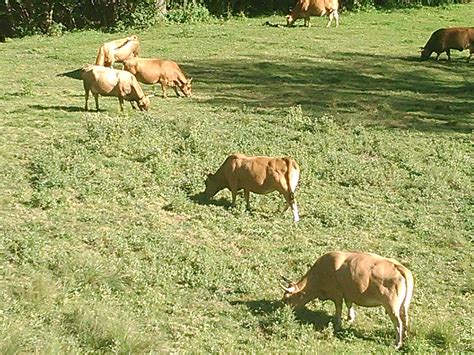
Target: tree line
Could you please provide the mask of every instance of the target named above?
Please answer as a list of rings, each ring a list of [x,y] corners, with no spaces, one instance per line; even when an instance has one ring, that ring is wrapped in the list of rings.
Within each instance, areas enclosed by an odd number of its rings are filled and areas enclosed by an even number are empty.
[[[272,13],[285,13],[293,6],[296,0],[127,0],[0,0],[0,41],[4,40],[6,36],[20,36],[35,33],[53,34],[59,31],[88,28],[109,30],[139,27],[143,28],[152,25],[162,18],[170,18],[182,22],[192,19],[198,20],[213,16],[229,16],[235,14],[244,14],[250,16]],[[401,7],[425,5],[443,5],[453,3],[466,3],[471,0],[340,0],[341,7],[350,10],[372,7]],[[178,10],[179,16],[172,14]]]

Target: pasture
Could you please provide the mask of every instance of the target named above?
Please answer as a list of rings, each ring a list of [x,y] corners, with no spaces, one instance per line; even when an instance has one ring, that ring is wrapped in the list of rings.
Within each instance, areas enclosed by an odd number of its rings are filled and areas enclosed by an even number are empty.
[[[357,250],[373,252],[402,261],[415,275],[415,290],[411,310],[411,335],[402,350],[410,353],[473,352],[472,133],[474,114],[474,63],[466,63],[468,52],[453,52],[451,64],[445,60],[420,62],[418,50],[438,27],[473,25],[474,3],[460,6],[379,12],[341,13],[340,27],[325,29],[326,19],[313,18],[309,30],[299,20],[294,28],[266,26],[265,22],[284,24],[284,16],[249,19],[242,18],[187,25],[162,24],[149,30],[110,34],[91,31],[69,33],[58,37],[27,37],[0,44],[0,166],[0,353],[171,352],[248,352],[393,353],[394,327],[381,308],[356,308],[356,323],[334,336],[330,319],[334,312],[333,302],[313,302],[300,314],[281,304],[280,274],[297,280],[319,256],[331,250]],[[133,111],[128,104],[120,114],[117,98],[100,97],[101,112],[84,112],[83,82],[62,75],[94,61],[100,43],[136,32],[142,42],[141,56],[174,59],[193,80],[193,98],[153,97],[149,113]],[[302,220],[295,226],[290,211],[280,214],[285,202],[279,194],[250,195],[251,212],[246,211],[243,195],[238,195],[236,208],[230,208],[230,191],[221,191],[211,202],[200,199],[206,174],[216,170],[228,154],[236,151],[251,155],[292,156],[301,166],[301,181],[296,195]]]

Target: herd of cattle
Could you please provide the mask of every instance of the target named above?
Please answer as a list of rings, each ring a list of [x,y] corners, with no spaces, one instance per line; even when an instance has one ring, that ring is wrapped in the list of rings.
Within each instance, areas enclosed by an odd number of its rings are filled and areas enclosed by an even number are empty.
[[[341,324],[342,306],[344,302],[348,309],[348,321],[353,322],[355,315],[353,304],[366,307],[382,306],[392,321],[396,332],[396,348],[401,347],[408,330],[408,311],[413,292],[413,276],[408,269],[395,260],[370,253],[335,251],[321,256],[310,270],[296,283],[285,278],[284,301],[296,309],[300,308],[313,299],[332,300],[335,305],[334,327],[337,331]],[[95,65],[87,65],[81,71],[85,92],[85,110],[88,110],[89,91],[94,95],[97,110],[99,110],[98,95],[117,97],[122,111],[124,100],[136,103],[141,110],[148,110],[150,103],[149,96],[145,95],[139,83],[161,85],[163,97],[167,96],[167,87],[172,87],[179,97],[178,87],[186,97],[190,97],[192,92],[191,85],[192,79],[187,79],[177,64],[173,61],[138,57],[140,44],[136,35],[105,43],[99,49]],[[261,194],[277,191],[283,195],[286,201],[285,210],[291,207],[295,224],[300,219],[295,198],[295,191],[299,182],[300,170],[296,161],[288,157],[280,158],[261,156],[248,156],[241,154],[231,154],[216,172],[207,176],[204,194],[208,199],[223,189],[230,189],[232,196],[232,202],[234,206],[238,191],[243,190],[247,208],[250,208],[249,200],[250,192]],[[438,56],[445,51],[450,61],[450,49],[470,50],[468,61],[474,52],[474,28],[447,28],[435,31],[422,49],[421,59],[427,59],[434,51]],[[334,18],[338,27],[338,0],[299,0],[296,6],[286,18],[289,27],[299,18],[303,18],[305,26],[309,26],[310,16],[329,16],[328,28]],[[124,71],[112,68],[115,62],[123,63]]]
[[[95,65],[87,65],[82,68],[81,72],[85,93],[85,110],[88,110],[89,93],[92,92],[96,105],[96,110],[99,111],[98,95],[117,97],[122,111],[124,101],[130,101],[133,108],[133,102],[136,102],[140,110],[148,110],[150,105],[150,96],[145,95],[138,81],[147,84],[161,84],[163,96],[167,98],[167,87],[173,87],[177,96],[179,96],[178,87],[187,98],[192,95],[191,78],[187,79],[177,64],[173,61],[150,58],[139,58],[138,55],[140,46],[138,37],[134,35],[129,37],[105,43],[99,48]],[[123,63],[124,70],[117,70],[112,67],[116,63]]]

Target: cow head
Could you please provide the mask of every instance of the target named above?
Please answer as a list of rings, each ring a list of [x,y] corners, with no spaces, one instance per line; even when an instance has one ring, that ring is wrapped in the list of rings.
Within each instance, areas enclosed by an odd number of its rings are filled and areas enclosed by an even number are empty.
[[[205,183],[205,189],[204,194],[206,198],[210,198],[214,196],[220,189],[218,182],[214,174],[208,174]]]
[[[297,283],[282,277],[287,284],[286,286],[282,284],[282,287],[285,292],[283,296],[283,302],[289,305],[296,310],[301,308],[307,303],[307,299],[306,294],[304,288],[300,289]]]
[[[150,106],[150,101],[149,96],[143,96],[140,100],[139,98],[138,105],[140,110],[143,111],[143,110],[148,111],[148,110]]]
[[[421,54],[421,60],[426,60],[431,56],[432,52],[433,51],[431,51],[426,48],[422,47],[420,48]]]
[[[186,81],[186,82],[182,84],[181,89],[185,96],[187,97],[191,97],[192,95],[192,86],[191,81],[192,83],[192,78],[191,78]]]
[[[137,68],[136,63],[137,63],[136,59],[133,58],[135,57],[131,57],[129,58],[123,62],[124,67],[123,69],[133,74],[134,75],[136,75],[137,71]]]

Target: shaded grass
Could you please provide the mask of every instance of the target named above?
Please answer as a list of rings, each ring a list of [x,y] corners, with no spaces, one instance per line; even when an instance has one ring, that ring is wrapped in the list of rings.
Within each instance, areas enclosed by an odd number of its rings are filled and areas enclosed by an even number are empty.
[[[103,112],[83,114],[82,82],[56,74],[71,73],[94,58],[97,45],[112,36],[94,32],[72,33],[60,38],[29,37],[6,44],[0,95],[5,103],[1,108],[1,217],[0,353],[27,352],[160,352],[177,351],[234,352],[318,351],[323,352],[392,352],[393,326],[381,309],[359,309],[355,324],[335,337],[329,320],[334,311],[332,303],[313,302],[302,314],[280,306],[279,275],[297,278],[323,253],[337,248],[370,251],[402,260],[414,272],[416,285],[412,313],[412,333],[405,352],[472,351],[472,286],[472,157],[471,140],[473,95],[469,75],[471,67],[457,54],[452,62],[416,62],[416,47],[423,45],[434,27],[468,20],[471,4],[447,9],[425,9],[380,13],[344,14],[340,28],[328,30],[317,27],[292,29],[262,26],[265,21],[284,21],[276,17],[207,24],[164,26],[140,33],[144,55],[174,58],[195,81],[193,99],[153,99],[151,112],[142,114],[128,108],[122,115],[114,98],[101,98]],[[209,202],[201,199],[206,173],[216,170],[228,154],[237,151],[249,154],[290,155],[300,163],[303,173],[297,195],[302,221],[294,227],[290,213],[280,215],[284,202],[279,195],[251,196],[252,212],[246,212],[241,195],[235,208],[229,208],[230,192],[222,192]],[[13,66],[6,64],[7,58],[23,58]]]

